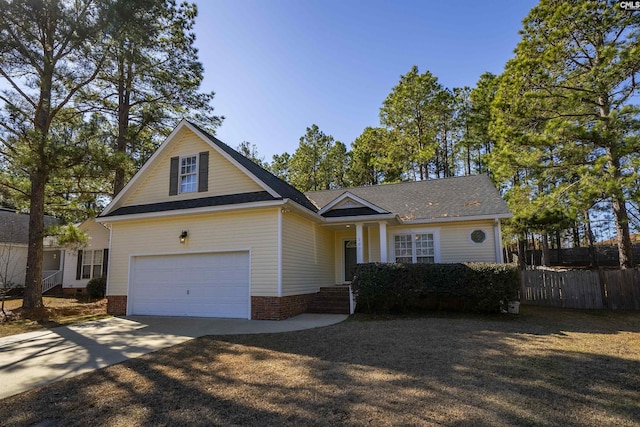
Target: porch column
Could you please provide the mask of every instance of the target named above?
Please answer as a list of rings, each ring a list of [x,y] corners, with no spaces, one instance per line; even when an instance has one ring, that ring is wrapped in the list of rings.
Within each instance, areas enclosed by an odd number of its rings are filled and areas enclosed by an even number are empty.
[[[387,237],[386,222],[379,222],[379,233],[380,255],[380,262],[384,263],[388,262],[387,249]]]
[[[361,223],[357,223],[359,224],[356,224],[356,245],[357,263],[359,264],[364,262],[363,251],[363,226]]]

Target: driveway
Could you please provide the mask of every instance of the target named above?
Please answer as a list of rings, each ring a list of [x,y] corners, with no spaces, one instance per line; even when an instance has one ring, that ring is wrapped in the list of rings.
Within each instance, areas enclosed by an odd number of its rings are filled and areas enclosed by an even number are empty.
[[[0,338],[0,399],[40,386],[114,364],[205,335],[226,335],[272,333],[295,331],[331,325],[346,320],[347,315],[304,314],[282,321],[264,321],[237,319],[187,318],[140,316],[116,317],[68,326]]]

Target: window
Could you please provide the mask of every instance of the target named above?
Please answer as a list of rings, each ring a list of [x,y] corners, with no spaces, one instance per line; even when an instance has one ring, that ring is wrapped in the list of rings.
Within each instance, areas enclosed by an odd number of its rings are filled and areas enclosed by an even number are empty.
[[[479,244],[483,243],[486,239],[487,237],[485,231],[479,229],[475,229],[477,230],[472,231],[470,235],[472,242]]]
[[[394,248],[395,262],[400,263],[435,263],[435,241],[433,233],[412,233],[394,236]]]
[[[197,183],[197,158],[196,154],[191,156],[180,157],[179,181],[179,185],[180,193],[196,192],[198,188]]]
[[[99,277],[101,277],[103,269],[102,267],[103,263],[103,250],[87,250],[83,252],[82,265],[82,279],[89,279]]]

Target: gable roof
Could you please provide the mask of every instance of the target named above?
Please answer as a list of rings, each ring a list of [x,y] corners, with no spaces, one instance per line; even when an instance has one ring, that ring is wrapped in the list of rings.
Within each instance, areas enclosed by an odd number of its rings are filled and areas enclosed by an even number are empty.
[[[190,209],[194,207],[194,202],[199,207],[218,206],[226,204],[236,204],[256,201],[252,199],[244,201],[241,197],[207,197],[195,199],[187,199],[161,203],[141,204],[133,206],[121,206],[120,202],[126,200],[125,195],[133,190],[136,181],[142,177],[147,169],[148,165],[154,162],[169,143],[182,128],[186,127],[202,138],[207,143],[224,156],[263,188],[271,196],[267,198],[260,192],[260,200],[276,200],[289,199],[301,206],[315,213],[317,209],[314,204],[305,197],[303,193],[239,153],[194,123],[183,119],[143,166],[97,218],[118,215],[147,213],[172,210]]]
[[[512,216],[507,206],[487,175],[472,175],[439,179],[343,189],[308,192],[304,194],[315,203],[321,209],[345,193],[350,193],[399,216],[404,221],[487,216],[495,216],[503,218]]]
[[[283,198],[289,199],[314,212],[317,212],[317,208],[311,203],[305,195],[293,186],[282,180],[230,147],[207,132],[194,123],[189,121],[187,122],[199,131],[212,142],[240,164],[257,178],[280,195]]]
[[[15,210],[0,208],[0,243],[28,244],[29,226],[29,215],[16,212]],[[45,228],[55,224],[59,222],[57,218],[45,214],[44,219]]]

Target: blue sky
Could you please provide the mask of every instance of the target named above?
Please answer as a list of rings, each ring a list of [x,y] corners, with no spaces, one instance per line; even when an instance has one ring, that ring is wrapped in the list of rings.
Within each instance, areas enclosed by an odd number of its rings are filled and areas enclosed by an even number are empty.
[[[473,86],[484,71],[500,74],[517,44],[522,20],[537,2],[524,0],[466,1],[282,0],[196,0],[199,11],[195,29],[200,58],[205,68],[204,90],[214,90],[216,113],[226,117],[216,136],[234,148],[244,140],[257,145],[260,155],[270,161],[273,154],[294,151],[307,126],[317,124],[323,132],[348,145],[367,127],[379,125],[379,108],[400,77],[417,64],[421,73],[429,69],[445,87]]]

